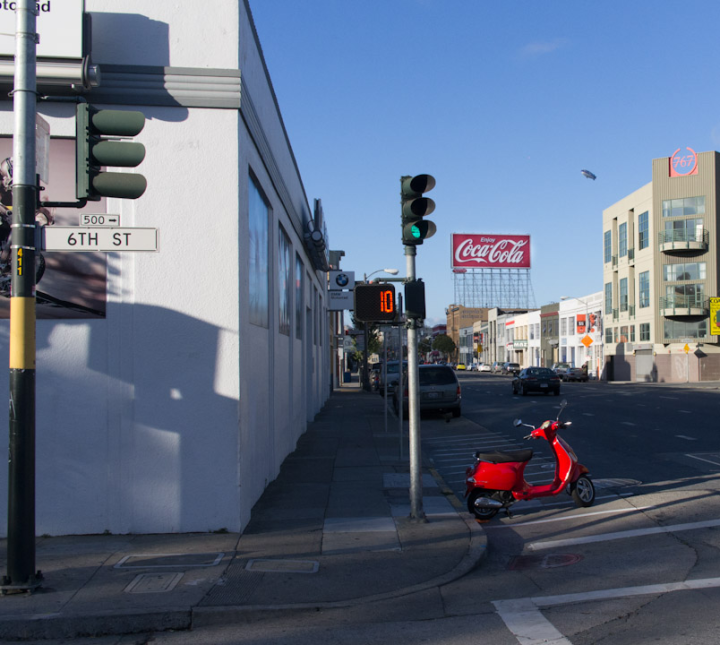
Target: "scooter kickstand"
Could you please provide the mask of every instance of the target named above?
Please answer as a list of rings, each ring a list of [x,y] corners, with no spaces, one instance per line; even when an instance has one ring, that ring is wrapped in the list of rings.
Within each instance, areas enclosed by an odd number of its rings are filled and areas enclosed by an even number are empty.
[[[505,511],[509,519],[512,519],[513,516],[511,511],[510,508],[511,507],[505,507]]]

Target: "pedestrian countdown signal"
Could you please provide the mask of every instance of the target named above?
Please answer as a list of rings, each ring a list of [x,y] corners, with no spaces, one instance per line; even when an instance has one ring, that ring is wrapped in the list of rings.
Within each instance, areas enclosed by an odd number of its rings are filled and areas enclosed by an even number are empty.
[[[396,317],[396,308],[395,289],[394,285],[384,284],[369,284],[365,285],[356,285],[354,292],[354,316],[357,321],[364,322],[393,322]]]

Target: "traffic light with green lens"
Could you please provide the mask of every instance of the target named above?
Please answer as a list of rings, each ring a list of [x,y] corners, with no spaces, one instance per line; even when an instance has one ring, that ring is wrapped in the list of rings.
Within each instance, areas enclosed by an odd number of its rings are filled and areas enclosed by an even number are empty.
[[[364,322],[393,322],[397,316],[394,284],[365,284],[355,286],[354,293],[354,316],[357,321]]]
[[[134,137],[143,130],[146,116],[140,111],[100,110],[86,103],[78,103],[76,110],[76,195],[78,200],[98,201],[103,197],[113,197],[127,199],[137,199],[145,192],[147,181],[143,175],[134,173],[105,172],[101,167],[113,167],[132,168],[138,166],[145,158],[145,147],[139,143],[117,139]]]
[[[402,231],[402,240],[404,245],[421,245],[425,239],[430,237],[436,233],[436,225],[431,221],[423,218],[433,212],[435,208],[435,204],[433,200],[422,195],[435,187],[435,179],[431,175],[421,174],[421,175],[401,177]]]

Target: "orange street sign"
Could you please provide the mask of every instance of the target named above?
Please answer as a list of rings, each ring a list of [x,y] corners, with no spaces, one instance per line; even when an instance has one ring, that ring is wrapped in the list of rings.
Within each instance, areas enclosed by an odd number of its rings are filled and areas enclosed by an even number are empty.
[[[593,340],[588,334],[581,339],[582,344],[588,349],[593,342]]]

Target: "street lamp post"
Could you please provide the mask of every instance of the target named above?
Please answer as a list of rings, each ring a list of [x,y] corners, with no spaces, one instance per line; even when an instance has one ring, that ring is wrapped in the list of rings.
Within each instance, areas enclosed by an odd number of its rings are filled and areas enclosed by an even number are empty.
[[[370,389],[368,363],[368,346],[369,342],[368,323],[364,322],[364,338],[363,361],[362,388],[368,392]],[[383,272],[393,275],[397,275],[400,271],[397,269],[392,268],[388,269],[380,269],[375,271],[370,274],[364,274],[364,281],[367,285],[369,278],[378,273]]]

